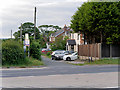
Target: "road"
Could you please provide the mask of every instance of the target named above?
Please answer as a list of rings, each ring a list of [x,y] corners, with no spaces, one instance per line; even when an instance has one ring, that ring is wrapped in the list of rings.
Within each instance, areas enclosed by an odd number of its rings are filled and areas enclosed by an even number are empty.
[[[2,87],[5,88],[17,88],[21,87],[34,88],[66,88],[64,87],[71,88],[79,88],[88,87],[92,88],[97,87],[95,88],[106,87],[117,87],[118,85],[118,66],[116,65],[96,65],[92,66],[88,65],[82,66],[77,66],[69,64],[63,61],[56,61],[48,59],[49,58],[42,57],[43,60],[45,64],[45,66],[34,68],[21,68],[17,69],[13,68],[9,69],[3,69],[2,72],[2,78],[3,76],[2,83],[3,84]]]

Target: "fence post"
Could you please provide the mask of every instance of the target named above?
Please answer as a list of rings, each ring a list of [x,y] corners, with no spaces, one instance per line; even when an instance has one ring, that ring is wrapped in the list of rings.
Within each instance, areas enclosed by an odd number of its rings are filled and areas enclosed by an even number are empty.
[[[89,55],[90,57],[89,52],[89,43],[88,46],[88,61],[89,59]]]
[[[93,44],[91,44],[91,62],[92,62],[93,50]]]
[[[110,44],[110,58],[112,58],[112,44]]]
[[[95,53],[94,51],[95,55],[95,61],[96,59],[96,43],[95,46]]]
[[[100,42],[99,47],[99,59],[101,59],[102,55],[101,56],[102,49],[101,51],[102,47],[102,44]]]

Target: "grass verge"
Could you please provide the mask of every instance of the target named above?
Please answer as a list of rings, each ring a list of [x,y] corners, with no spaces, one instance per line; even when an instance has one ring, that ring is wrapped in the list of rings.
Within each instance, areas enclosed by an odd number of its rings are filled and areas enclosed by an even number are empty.
[[[51,55],[43,54],[41,55],[51,59]]]
[[[7,65],[2,65],[3,69],[4,68],[16,67],[23,68],[36,66],[41,66],[45,64],[41,61],[36,59],[35,59],[31,57],[30,58],[26,57],[27,61],[27,63],[15,65],[9,65],[5,64]]]
[[[72,65],[77,65],[81,66],[86,65],[111,65],[109,64],[114,65],[120,64],[120,59],[100,59],[102,60],[98,60],[91,62],[85,61],[84,64],[78,63],[79,64],[74,64]]]

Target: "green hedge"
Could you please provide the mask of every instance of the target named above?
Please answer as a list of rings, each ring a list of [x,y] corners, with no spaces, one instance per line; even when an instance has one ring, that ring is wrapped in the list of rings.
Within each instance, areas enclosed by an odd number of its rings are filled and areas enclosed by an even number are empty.
[[[2,65],[15,65],[22,64],[27,62],[25,58],[24,57],[24,51],[22,45],[16,41],[12,40],[7,40],[3,42],[2,45]]]
[[[37,59],[40,60],[41,60],[41,57],[40,46],[39,42],[33,41],[32,42],[30,46],[30,56],[32,56],[32,57]]]

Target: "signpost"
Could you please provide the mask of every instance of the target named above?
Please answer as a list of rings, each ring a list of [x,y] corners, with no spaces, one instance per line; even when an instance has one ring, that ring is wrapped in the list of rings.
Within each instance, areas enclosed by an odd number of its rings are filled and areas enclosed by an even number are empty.
[[[24,51],[27,51],[25,50],[26,48],[25,47],[29,47],[28,48],[28,58],[30,55],[30,42],[28,33],[25,34],[24,46],[26,46],[23,48],[25,48]]]

